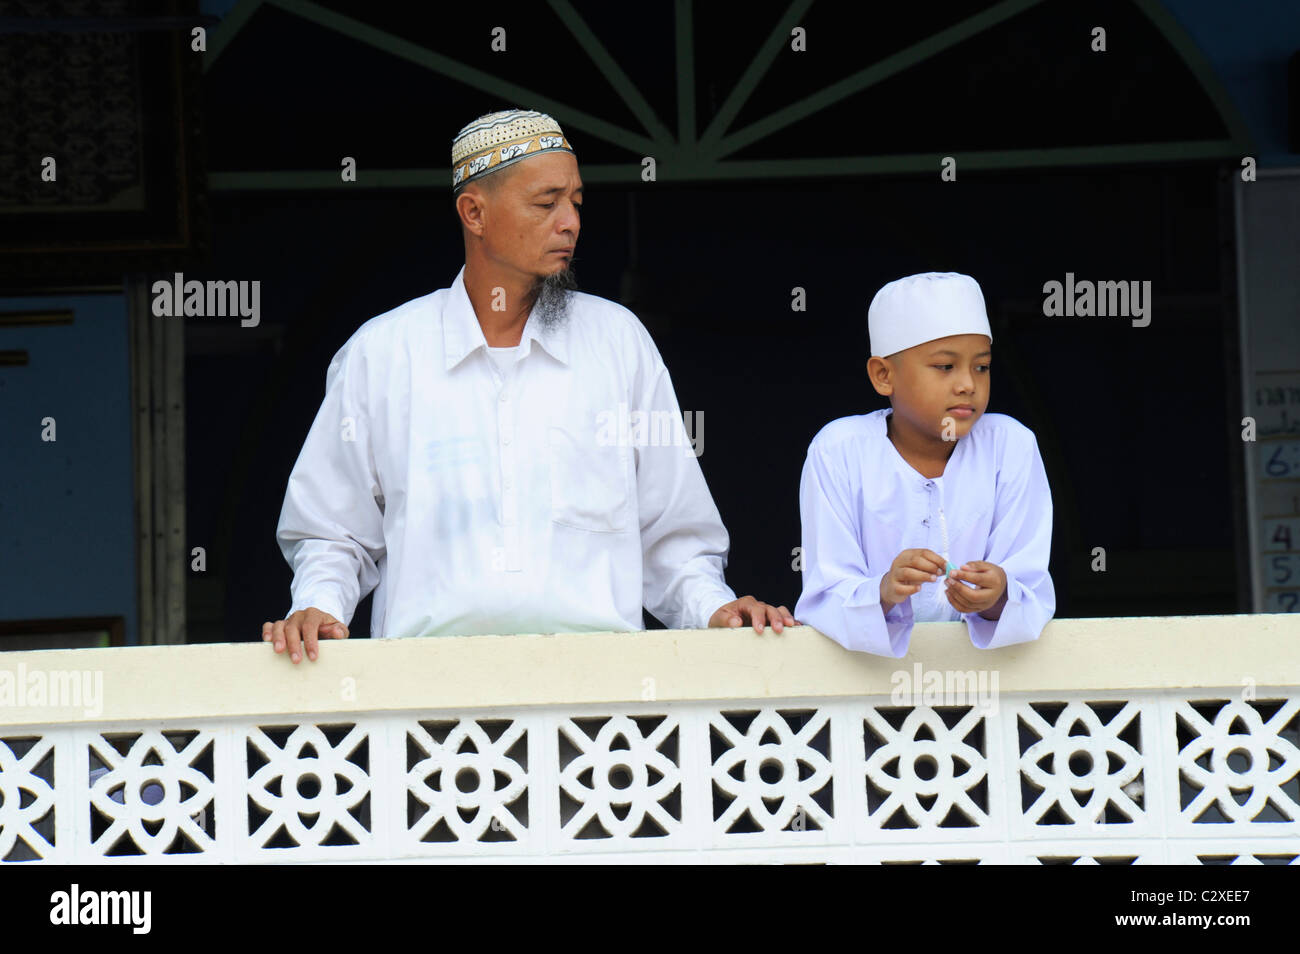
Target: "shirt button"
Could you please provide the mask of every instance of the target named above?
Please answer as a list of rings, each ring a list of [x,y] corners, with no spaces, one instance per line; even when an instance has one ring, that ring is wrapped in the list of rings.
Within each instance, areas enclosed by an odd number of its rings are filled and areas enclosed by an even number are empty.
[[[510,436],[506,435],[502,439],[503,444],[508,445],[510,444],[511,440]]]
[[[507,393],[503,390],[500,394],[499,398],[500,402],[504,403],[508,401]]]
[[[503,485],[505,489],[510,489],[512,485],[512,481],[509,477],[505,477]]]

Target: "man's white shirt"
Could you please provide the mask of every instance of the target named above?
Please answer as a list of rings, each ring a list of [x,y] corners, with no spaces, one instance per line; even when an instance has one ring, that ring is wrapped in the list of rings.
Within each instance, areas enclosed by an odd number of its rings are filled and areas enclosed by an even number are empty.
[[[289,479],[276,537],[294,572],[290,613],[313,606],[349,623],[360,600],[373,589],[372,637],[641,630],[643,604],[669,628],[705,628],[716,609],[737,597],[724,581],[729,539],[684,428],[669,374],[651,337],[634,314],[614,302],[575,291],[564,324],[544,331],[535,310],[526,323],[517,353],[490,352],[464,286],[462,268],[452,285],[366,321],[336,353],[327,371],[325,397]]]

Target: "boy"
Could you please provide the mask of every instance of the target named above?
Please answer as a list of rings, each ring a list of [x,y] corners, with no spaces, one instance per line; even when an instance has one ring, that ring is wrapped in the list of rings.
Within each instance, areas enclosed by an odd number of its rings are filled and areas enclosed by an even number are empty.
[[[1055,611],[1055,591],[1048,571],[1052,507],[1049,487],[1033,433],[1009,415],[984,413],[989,398],[992,337],[980,288],[971,277],[954,273],[923,273],[886,284],[868,308],[871,356],[867,366],[872,387],[890,400],[891,408],[833,421],[815,435],[801,477],[803,588],[794,616],[850,649],[898,658],[906,654],[913,622],[965,619],[974,646],[984,649],[1035,640]]]

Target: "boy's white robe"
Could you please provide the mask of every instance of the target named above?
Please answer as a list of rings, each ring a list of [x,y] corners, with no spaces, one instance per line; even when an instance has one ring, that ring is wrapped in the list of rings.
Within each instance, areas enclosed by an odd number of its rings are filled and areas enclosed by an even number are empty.
[[[810,445],[801,480],[803,587],[794,616],[850,649],[898,658],[907,653],[913,622],[965,620],[974,646],[992,648],[1034,640],[1055,612],[1055,591],[1048,571],[1053,502],[1034,434],[1009,415],[984,413],[966,436],[958,440],[941,478],[925,478],[903,459],[886,434],[888,409],[834,420],[819,432]],[[941,506],[946,520],[950,562],[958,566],[976,559],[1000,565],[1007,577],[1007,601],[997,621],[958,612],[947,602],[942,576],[884,614],[880,602],[880,582],[901,551],[923,547],[942,554]]]

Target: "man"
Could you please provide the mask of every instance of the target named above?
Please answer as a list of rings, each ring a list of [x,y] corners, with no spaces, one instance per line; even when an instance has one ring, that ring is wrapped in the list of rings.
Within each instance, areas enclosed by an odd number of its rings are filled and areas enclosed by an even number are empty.
[[[276,537],[295,574],[288,618],[263,624],[263,638],[294,661],[317,658],[319,638],[345,638],[358,601],[374,587],[373,637],[531,632],[628,631],[643,629],[643,605],[672,629],[771,624],[777,633],[796,622],[787,608],[735,596],[723,579],[729,540],[688,441],[648,441],[608,422],[641,415],[676,421],[675,437],[685,430],[668,373],[650,336],[630,310],[576,290],[570,265],[578,237],[583,187],[574,153],[555,120],[531,110],[487,114],[461,130],[452,149],[453,186],[465,247],[465,264],[452,285],[365,322],[341,348],[328,368],[325,398],[290,478]]]

